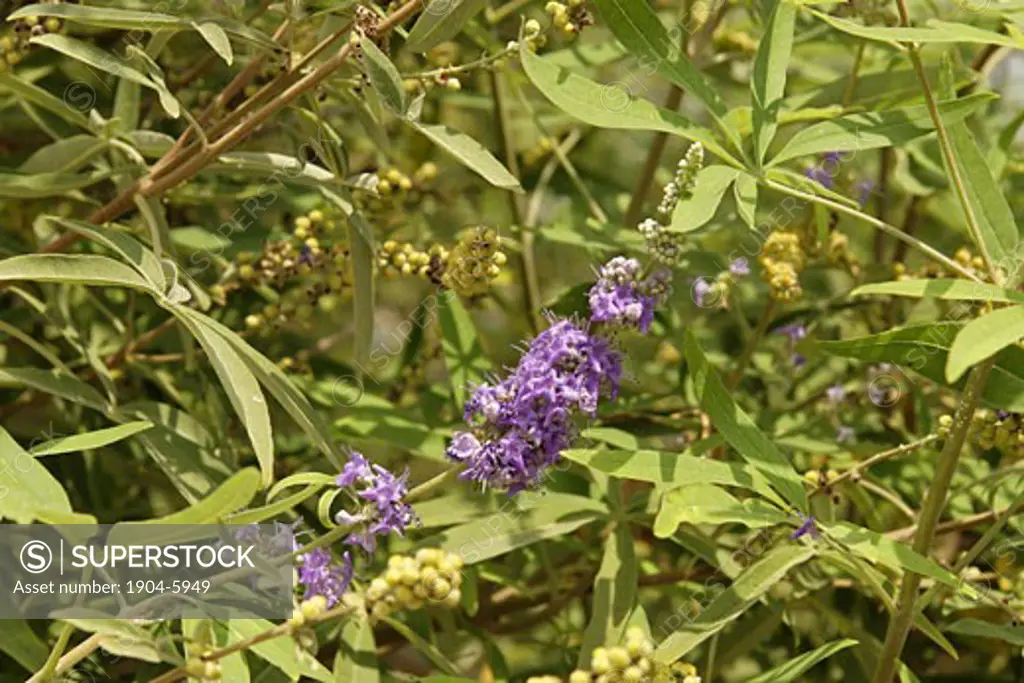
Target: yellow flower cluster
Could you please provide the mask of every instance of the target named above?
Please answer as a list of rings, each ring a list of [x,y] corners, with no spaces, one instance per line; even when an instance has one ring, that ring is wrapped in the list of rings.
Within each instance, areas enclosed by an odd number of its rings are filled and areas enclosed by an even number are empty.
[[[799,234],[793,231],[779,230],[768,236],[758,260],[763,267],[762,278],[771,288],[771,295],[774,299],[784,302],[794,301],[801,296],[802,292],[799,280],[799,274],[806,266],[806,257]]]
[[[567,683],[700,683],[701,679],[692,665],[685,663],[666,665],[655,662],[653,658],[655,645],[642,629],[633,627],[627,631],[625,646],[596,647],[591,655],[590,670],[580,669],[571,672]],[[556,683],[559,679],[552,677],[547,677],[552,683]],[[546,682],[542,678],[535,683]]]
[[[23,60],[28,53],[31,38],[51,33],[60,33],[64,27],[63,21],[56,17],[46,17],[28,16],[16,20],[10,23],[10,28],[0,38],[0,73],[6,71]],[[48,4],[60,4],[59,0]]]
[[[415,556],[395,555],[389,558],[387,569],[370,583],[365,594],[366,607],[372,619],[377,620],[394,612],[420,609],[429,603],[455,609],[461,599],[461,591],[463,559],[458,555],[433,548],[426,548],[418,551]]]
[[[506,256],[500,249],[500,241],[494,229],[478,227],[465,232],[449,253],[440,279],[442,284],[460,296],[468,298],[485,294],[488,290],[491,282],[500,275],[502,266],[506,263]]]
[[[566,36],[574,36],[583,28],[593,22],[587,9],[585,0],[568,0],[567,4],[553,0],[545,4],[545,11],[551,16],[553,25]]]
[[[1016,413],[980,409],[973,415],[969,433],[970,439],[980,447],[984,449],[996,448],[1009,456],[1018,457],[1024,455],[1024,417]],[[938,421],[938,432],[941,437],[948,437],[954,419],[949,415],[941,415]]]

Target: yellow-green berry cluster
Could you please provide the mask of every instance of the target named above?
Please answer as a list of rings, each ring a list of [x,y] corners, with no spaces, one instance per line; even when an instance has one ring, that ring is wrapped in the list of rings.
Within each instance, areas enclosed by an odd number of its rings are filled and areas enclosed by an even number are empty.
[[[502,267],[507,262],[507,257],[500,249],[500,241],[495,230],[483,227],[475,227],[464,232],[445,259],[440,279],[442,285],[460,296],[469,298],[486,294],[492,281],[500,275]]]
[[[593,23],[593,18],[586,6],[585,0],[568,0],[564,3],[553,0],[545,4],[545,12],[551,16],[552,24],[566,36],[573,36],[577,34],[585,27]]]
[[[418,551],[415,556],[395,555],[389,558],[387,569],[370,583],[365,594],[366,607],[372,619],[376,621],[396,611],[420,609],[429,603],[455,609],[461,599],[462,570],[463,562],[461,556],[434,548],[426,548]]]
[[[653,656],[655,648],[653,643],[643,630],[635,627],[628,629],[625,646],[603,647],[595,648],[591,655],[590,669],[580,669],[572,671],[567,683],[700,683],[700,678],[692,665],[684,663],[677,663],[670,666],[655,662]]]
[[[828,242],[826,249],[826,256],[830,264],[845,267],[850,274],[854,277],[858,277],[861,273],[861,264],[859,258],[849,250],[849,239],[847,235],[837,230],[833,230],[829,235]]]
[[[185,666],[186,672],[189,678],[205,682],[212,681],[219,681],[222,677],[222,670],[219,662],[212,660],[204,659],[207,653],[204,653],[204,657],[193,657],[188,659]]]
[[[969,430],[969,438],[980,447],[984,449],[996,448],[1008,455],[1018,457],[1024,454],[1024,416],[1018,413],[982,409],[975,412]],[[938,420],[938,433],[943,438],[947,438],[954,420],[950,415],[941,415]]]
[[[771,289],[771,296],[778,301],[789,302],[801,297],[802,291],[799,280],[799,274],[806,266],[806,255],[798,233],[786,230],[777,230],[768,236],[758,260],[763,268],[762,277]]]
[[[447,249],[439,244],[433,244],[425,251],[417,250],[412,243],[388,240],[383,243],[377,255],[377,263],[380,273],[386,278],[396,278],[402,276],[414,276],[438,282],[445,265],[449,256]]]
[[[352,284],[351,261],[346,240],[333,237],[338,230],[338,224],[319,210],[313,210],[294,219],[291,236],[287,239],[267,241],[260,255],[244,252],[237,256],[237,277],[241,284],[253,287],[268,286],[278,291],[279,299],[266,304],[246,317],[245,324],[250,329],[261,329],[268,325],[282,324],[292,319],[305,320],[312,318],[316,307],[325,295],[344,293]],[[226,288],[221,286],[214,295],[224,294]]]
[[[893,263],[893,275],[896,280],[963,278],[962,274],[935,262],[930,262],[915,270],[908,269],[905,263],[898,261]],[[985,280],[989,278],[983,257],[974,255],[967,247],[962,247],[954,253],[953,258],[957,263],[980,279]]]
[[[18,19],[10,23],[9,27],[0,37],[0,74],[22,61],[29,52],[31,38],[48,34],[61,32],[64,27],[63,21],[57,17],[49,17],[27,16]],[[63,0],[42,0],[42,4],[62,4]]]

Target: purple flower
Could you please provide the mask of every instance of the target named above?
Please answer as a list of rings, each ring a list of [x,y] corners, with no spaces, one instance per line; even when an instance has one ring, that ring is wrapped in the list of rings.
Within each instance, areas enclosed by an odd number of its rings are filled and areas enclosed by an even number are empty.
[[[839,382],[827,388],[825,393],[828,401],[833,405],[837,405],[845,399],[846,393],[845,389]]]
[[[316,596],[322,596],[326,599],[328,609],[336,605],[350,585],[353,575],[352,559],[348,551],[343,554],[341,566],[334,564],[330,552],[323,548],[316,548],[311,551],[299,556],[298,581],[304,588],[303,600],[308,600]]]
[[[641,266],[637,260],[619,256],[612,259],[599,269],[599,279],[589,291],[588,296],[592,321],[618,326],[636,328],[645,333],[653,320],[655,307],[667,292],[667,273],[659,272],[643,280],[639,280]]]
[[[707,297],[715,292],[715,286],[713,282],[708,279],[703,277],[699,277],[694,280],[692,286],[691,291],[694,301],[698,307],[702,308],[713,305],[717,301],[717,297],[709,301]]]
[[[857,194],[857,201],[860,207],[864,207],[868,202],[875,188],[875,183],[869,179],[865,179],[858,182],[855,187]]]
[[[728,271],[729,270],[730,274],[739,277],[745,276],[750,274],[750,266],[747,258],[743,257],[738,257],[730,263]]]
[[[779,327],[774,330],[774,333],[786,336],[791,344],[793,344],[805,338],[807,334],[807,329],[802,323],[792,323],[791,324]]]
[[[459,477],[514,493],[537,483],[548,467],[558,461],[561,451],[569,447],[576,431],[575,418],[579,413],[594,416],[601,396],[616,396],[622,370],[621,357],[611,344],[572,321],[560,318],[534,339],[511,374],[499,383],[478,385],[466,406],[465,418],[471,430],[456,433],[446,452],[447,456],[466,467]]]
[[[820,538],[820,532],[817,526],[816,519],[814,516],[805,517],[801,516],[802,522],[800,526],[790,535],[791,539],[795,540],[809,534],[812,538],[816,539]]]
[[[855,431],[851,426],[840,425],[836,430],[835,440],[837,444],[848,444],[853,442],[855,438]]]
[[[355,496],[371,503],[358,512],[340,511],[335,518],[339,524],[350,525],[365,523],[365,527],[351,534],[346,540],[371,552],[376,549],[376,537],[394,533],[403,535],[406,527],[416,520],[411,507],[403,501],[407,493],[408,471],[397,477],[385,468],[375,464],[370,464],[359,452],[352,452],[340,475],[336,479],[338,486],[344,488],[351,487]]]

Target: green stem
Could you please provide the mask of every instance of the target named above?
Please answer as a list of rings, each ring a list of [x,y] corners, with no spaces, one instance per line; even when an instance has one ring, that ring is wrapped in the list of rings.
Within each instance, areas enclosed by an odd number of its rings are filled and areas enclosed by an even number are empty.
[[[405,497],[405,501],[410,503],[423,498],[442,487],[455,477],[458,473],[458,468],[453,468],[443,472],[411,489]]]
[[[57,669],[58,663],[62,656],[69,640],[75,629],[69,624],[65,624],[58,637],[58,639],[42,669],[30,680],[38,680],[44,683],[52,681]]]
[[[737,386],[742,378],[745,369],[753,355],[759,343],[766,333],[774,317],[777,304],[776,299],[770,299],[761,316],[739,359],[725,382],[726,388],[731,391]]]
[[[950,485],[975,411],[994,361],[989,360],[976,367],[969,376],[953,419],[949,435],[941,452],[935,474],[929,487],[919,519],[912,547],[917,553],[927,557],[938,522],[945,506]],[[872,679],[873,683],[892,683],[899,659],[915,616],[918,590],[921,582],[921,575],[907,571],[904,576],[900,589],[898,605],[890,621],[884,645]]]

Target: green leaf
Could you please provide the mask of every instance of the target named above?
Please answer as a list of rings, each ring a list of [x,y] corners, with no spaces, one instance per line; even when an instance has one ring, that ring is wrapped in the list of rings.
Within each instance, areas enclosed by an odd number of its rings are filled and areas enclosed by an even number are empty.
[[[40,670],[45,664],[49,651],[46,643],[39,638],[31,628],[26,620],[11,619],[4,622],[4,637],[0,641],[0,652],[7,655],[27,671],[34,672]]]
[[[990,622],[972,618],[958,620],[946,628],[946,632],[962,635],[999,640],[1009,643],[1015,647],[1024,647],[1024,627]]]
[[[141,72],[126,64],[124,60],[89,43],[59,34],[51,33],[32,37],[29,42],[50,48],[86,65],[122,79],[128,80],[156,91],[165,110],[173,118],[180,116],[180,108],[175,99],[169,93],[165,85],[148,77]]]
[[[188,21],[168,14],[104,7],[83,6],[76,4],[41,3],[25,6],[10,14],[6,20],[10,21],[27,17],[57,17],[73,21],[83,25],[112,29],[151,31],[182,28],[188,26]]]
[[[594,582],[592,616],[584,632],[577,665],[581,668],[588,667],[592,651],[597,647],[622,641],[636,601],[638,574],[638,567],[633,538],[629,525],[623,522],[618,524],[605,542],[603,557]]]
[[[1016,252],[1019,240],[1019,234],[1014,215],[1002,190],[998,179],[993,173],[974,136],[962,120],[949,121],[948,117],[943,116],[953,153],[953,162],[957,166],[956,175],[961,180],[967,203],[980,230],[980,238],[996,266],[1013,276],[1019,265],[1019,258]],[[947,166],[946,173],[952,183],[955,176]]]
[[[787,544],[772,548],[756,562],[741,573],[727,590],[717,597],[692,621],[670,634],[657,648],[655,654],[656,661],[667,664],[678,660],[708,638],[719,632],[753,605],[773,586],[777,583],[794,567],[804,563],[816,555],[813,547]]]
[[[91,386],[72,374],[58,370],[47,370],[31,367],[23,368],[0,368],[0,387],[26,387],[57,396],[104,413],[107,408],[107,402],[102,395]]]
[[[406,122],[460,162],[496,187],[507,189],[519,193],[523,191],[519,181],[485,148],[478,142],[469,136],[447,126],[427,124],[406,120]]]
[[[1024,303],[1024,293],[1006,289],[990,283],[969,281],[962,279],[917,279],[876,283],[860,286],[851,292],[849,296],[889,295],[919,298],[934,298],[943,300],[984,301],[1002,303]]]
[[[122,286],[153,293],[157,293],[151,284],[141,277],[136,270],[109,257],[94,255],[28,254],[0,260],[0,282],[27,281],[104,286]]]
[[[87,105],[90,109],[95,98],[87,91],[81,91],[76,95],[75,91],[65,90],[65,96],[70,101],[66,102],[43,89],[9,72],[0,74],[0,85],[14,93],[18,97],[33,105],[37,106],[84,130],[91,130],[88,118],[79,110],[78,105]],[[85,99],[79,100],[77,95],[81,95]]]
[[[692,196],[681,199],[674,210],[668,227],[669,231],[683,233],[694,231],[702,227],[713,218],[724,195],[734,181],[740,176],[740,172],[733,168],[721,165],[711,165],[700,170]]]
[[[897,46],[901,43],[964,43],[986,45],[998,45],[1024,50],[1024,37],[997,33],[964,24],[947,22],[934,19],[928,19],[923,27],[905,27],[865,26],[846,19],[831,16],[815,10],[807,10],[836,29],[853,36]]]
[[[211,22],[199,22],[192,24],[203,38],[228,66],[233,63],[233,51],[226,31],[218,24]]]
[[[442,336],[442,349],[453,393],[460,409],[465,403],[469,392],[473,386],[483,382],[488,372],[492,369],[485,356],[476,332],[472,318],[456,295],[451,291],[439,301],[438,318]]]
[[[0,519],[7,519],[19,524],[27,524],[36,520],[46,521],[74,514],[69,498],[61,483],[40,463],[22,448],[4,429],[0,426],[0,464],[6,475],[0,487]]]
[[[486,0],[428,0],[422,12],[408,35],[405,48],[417,52],[424,52],[437,45],[453,38],[461,31],[462,27],[486,5]]]
[[[251,646],[250,650],[288,676],[291,681],[297,681],[302,677],[308,677],[324,683],[332,683],[334,679],[330,672],[308,652],[298,646],[292,638],[275,638]],[[273,623],[260,619],[232,619],[227,623],[230,634],[230,642],[235,643],[249,640],[275,627]]]
[[[41,219],[49,223],[75,232],[112,250],[131,265],[158,291],[163,292],[167,287],[166,278],[160,260],[152,251],[126,232],[102,228],[87,222],[55,216],[42,216]]]
[[[244,425],[260,466],[264,485],[268,487],[274,478],[274,442],[267,403],[258,381],[246,362],[231,344],[221,336],[218,330],[208,323],[209,318],[188,308],[177,306],[171,310],[190,331],[204,349],[236,413]]]
[[[652,65],[661,76],[665,77],[684,91],[699,99],[716,119],[720,119],[726,115],[726,107],[717,91],[687,58],[682,46],[683,32],[676,26],[670,35],[649,4],[632,0],[595,0],[595,4],[607,27],[611,29],[616,38],[647,68]]]
[[[873,362],[891,362],[910,369],[940,384],[946,384],[946,365],[949,348],[962,325],[950,322],[908,327],[850,340],[819,342],[821,348],[831,354]],[[982,393],[982,400],[991,407],[1014,412],[1024,411],[1024,350],[1012,344],[996,354],[995,365]],[[963,385],[962,379],[956,386]]]
[[[901,573],[908,571],[929,577],[959,592],[969,590],[967,586],[955,576],[931,560],[915,552],[910,546],[863,527],[846,522],[840,522],[835,524],[821,526],[825,533],[851,551],[872,562],[877,563]]]
[[[435,667],[448,674],[455,674],[459,668],[435,645],[421,636],[415,631],[403,622],[387,615],[381,620],[396,631],[410,643],[414,649],[425,656]]]
[[[693,142],[699,142],[710,152],[724,160],[731,160],[735,166],[740,165],[717,141],[711,131],[692,123],[676,112],[662,109],[643,99],[638,99],[614,86],[605,86],[569,71],[523,48],[520,53],[525,73],[541,93],[561,110],[589,125],[601,128],[665,132]]]
[[[439,547],[444,550],[460,554],[468,566],[505,554],[514,549],[530,545],[539,541],[567,534],[607,514],[609,508],[601,502],[581,496],[564,494],[548,501],[543,493],[532,496],[521,495],[517,500],[520,507],[506,506],[501,515],[485,517],[460,526],[453,527],[425,540],[420,544],[424,547]],[[519,498],[535,498],[534,505]]]
[[[117,426],[50,440],[32,447],[29,452],[35,457],[91,450],[112,444],[152,428],[154,423],[146,421],[133,421]]]
[[[407,109],[405,93],[401,77],[397,69],[385,53],[381,51],[373,41],[368,39],[363,39],[360,43],[363,57],[361,63],[371,84],[385,105],[398,115],[403,116]]]
[[[717,373],[707,360],[692,332],[688,328],[685,334],[685,355],[696,394],[702,407],[709,415],[713,424],[727,441],[749,463],[760,470],[787,501],[800,511],[807,511],[807,497],[800,477],[789,461],[766,435],[759,430],[751,418],[736,405]]]
[[[653,528],[656,537],[665,538],[672,536],[681,524],[713,524],[738,523],[750,528],[765,528],[793,521],[793,517],[761,499],[738,500],[721,488],[708,484],[688,484],[667,492],[662,496],[659,511]]]
[[[98,170],[80,173],[45,173],[29,175],[17,173],[0,173],[0,198],[25,200],[43,198],[67,193],[91,186],[111,176],[110,170]]]
[[[562,451],[563,457],[591,468],[619,478],[646,481],[664,486],[672,487],[690,484],[716,484],[748,489],[780,504],[785,504],[771,487],[763,474],[755,467],[739,463],[731,463],[698,456],[721,443],[721,437],[713,437],[692,445],[685,451],[680,453],[648,450],[635,451],[594,449]]]
[[[338,650],[334,660],[333,675],[334,683],[348,683],[357,681],[361,683],[379,683],[380,679],[372,622],[365,618],[348,618],[343,623],[338,641]]]
[[[772,10],[755,58],[751,80],[751,90],[753,137],[755,160],[759,166],[763,163],[769,145],[774,137],[783,100],[787,76],[793,44],[796,13],[796,6],[785,0],[774,0]]]
[[[254,468],[249,467],[239,470],[203,499],[183,510],[160,517],[139,522],[121,523],[125,526],[143,524],[187,525],[216,524],[222,522],[225,516],[247,507],[253,500],[260,487],[260,473]]]
[[[899,145],[935,131],[934,124],[926,105],[921,105],[874,112],[867,112],[848,115],[817,123],[797,132],[770,161],[770,167],[798,157],[820,154],[826,152],[858,151]],[[993,97],[990,93],[977,93],[964,98],[936,103],[947,123],[962,120],[992,101]]]
[[[58,140],[38,149],[23,163],[18,168],[19,173],[29,175],[77,171],[91,159],[108,147],[108,142],[91,135],[81,134]]]
[[[739,174],[733,186],[733,192],[738,213],[748,228],[754,229],[756,220],[755,216],[757,204],[758,193],[758,189],[756,181],[753,177],[745,174]]]
[[[991,357],[1008,346],[1017,344],[1024,336],[1024,306],[1019,305],[1006,308],[1001,308],[972,320],[958,332],[950,348],[946,365],[946,380],[954,383],[971,367]]]
[[[790,683],[819,663],[841,651],[858,644],[858,641],[851,639],[844,639],[829,643],[804,654],[789,659],[782,665],[748,680],[747,683]]]

